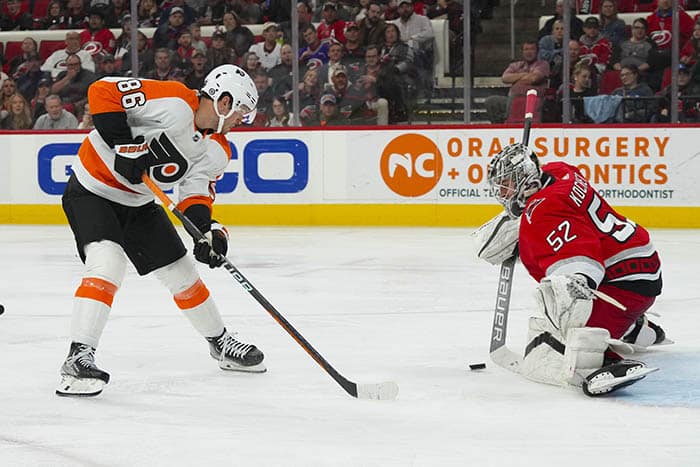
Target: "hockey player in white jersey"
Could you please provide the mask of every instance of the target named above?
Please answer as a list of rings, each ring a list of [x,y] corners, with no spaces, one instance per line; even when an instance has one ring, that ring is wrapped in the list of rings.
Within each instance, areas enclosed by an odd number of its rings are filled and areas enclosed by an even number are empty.
[[[140,179],[145,171],[164,191],[177,186],[179,208],[209,239],[194,245],[194,258],[213,267],[220,267],[227,251],[228,233],[212,217],[215,180],[222,175],[232,154],[224,134],[232,127],[254,121],[258,96],[253,80],[241,69],[233,65],[222,65],[209,72],[199,93],[179,83],[129,78],[105,78],[92,84],[88,91],[88,100],[96,127],[83,142],[62,200],[85,270],[82,282],[75,292],[70,333],[71,341],[69,353],[61,369],[61,381],[55,393],[64,396],[92,396],[100,394],[110,375],[96,366],[94,354],[110,312],[113,299],[123,279],[128,257],[140,275],[152,273],[171,291],[175,302],[194,327],[208,342],[211,355],[222,369],[264,373],[263,353],[253,345],[240,342],[225,327],[219,312],[178,234],[162,208],[155,204],[154,196]]]

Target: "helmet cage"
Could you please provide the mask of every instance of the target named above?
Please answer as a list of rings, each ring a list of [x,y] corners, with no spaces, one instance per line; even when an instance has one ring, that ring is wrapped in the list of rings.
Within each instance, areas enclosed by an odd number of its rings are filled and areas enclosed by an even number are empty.
[[[503,206],[510,217],[515,218],[519,217],[522,213],[529,197],[536,193],[542,186],[540,178],[541,173],[536,155],[525,145],[518,143],[506,147],[498,154],[494,158],[489,165],[488,172],[488,182],[496,199]]]

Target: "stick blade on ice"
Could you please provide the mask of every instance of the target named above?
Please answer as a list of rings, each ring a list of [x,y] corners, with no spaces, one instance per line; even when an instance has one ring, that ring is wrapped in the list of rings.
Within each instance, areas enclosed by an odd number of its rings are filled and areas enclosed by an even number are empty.
[[[389,400],[395,400],[399,391],[398,385],[394,382],[388,381],[390,382],[386,382],[375,384],[357,384],[357,398],[360,399]]]

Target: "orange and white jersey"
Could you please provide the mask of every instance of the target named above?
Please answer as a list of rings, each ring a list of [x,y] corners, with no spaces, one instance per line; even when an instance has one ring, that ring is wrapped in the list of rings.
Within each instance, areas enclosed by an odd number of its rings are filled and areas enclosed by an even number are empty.
[[[141,206],[153,200],[154,196],[144,184],[132,184],[114,170],[115,156],[114,144],[118,136],[134,139],[142,135],[154,157],[163,162],[150,168],[149,175],[164,191],[177,186],[178,200],[182,209],[193,203],[205,204],[210,207],[214,194],[209,185],[223,174],[231,156],[230,146],[223,134],[204,135],[195,127],[194,118],[199,102],[198,93],[177,82],[115,77],[107,77],[93,83],[88,90],[88,102],[97,128],[90,132],[80,147],[78,155],[79,161],[74,166],[74,172],[81,184],[93,193],[120,204],[130,206]]]

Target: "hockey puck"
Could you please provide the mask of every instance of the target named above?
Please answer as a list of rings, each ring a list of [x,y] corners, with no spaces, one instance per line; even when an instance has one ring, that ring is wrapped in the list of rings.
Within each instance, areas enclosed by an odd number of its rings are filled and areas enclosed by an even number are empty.
[[[0,315],[2,315],[4,313],[5,309],[3,305],[1,303],[0,306]]]
[[[470,364],[469,366],[470,370],[479,370],[487,368],[485,363],[477,363],[475,364]]]

